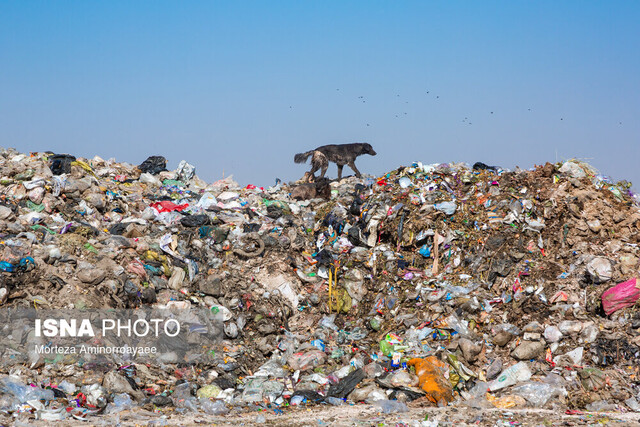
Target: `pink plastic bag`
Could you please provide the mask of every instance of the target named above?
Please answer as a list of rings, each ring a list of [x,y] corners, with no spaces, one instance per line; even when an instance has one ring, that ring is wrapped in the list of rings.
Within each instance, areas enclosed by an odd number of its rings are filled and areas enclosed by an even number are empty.
[[[602,294],[602,305],[607,316],[621,309],[632,306],[635,304],[640,297],[640,290],[637,285],[636,278],[632,278],[609,289]]]
[[[161,201],[151,204],[150,206],[156,209],[156,210],[161,213],[163,212],[182,211],[190,205],[186,203],[181,205],[178,205],[170,201]]]

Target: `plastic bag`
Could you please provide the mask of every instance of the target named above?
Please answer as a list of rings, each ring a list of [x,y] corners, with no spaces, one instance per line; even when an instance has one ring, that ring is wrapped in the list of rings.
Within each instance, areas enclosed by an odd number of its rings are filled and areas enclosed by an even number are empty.
[[[193,411],[197,411],[197,401],[195,397],[191,393],[191,385],[189,382],[185,382],[176,386],[171,396],[172,399],[176,408],[186,408]]]
[[[592,279],[595,283],[603,283],[608,281],[612,279],[613,274],[611,262],[607,259],[603,257],[596,257],[588,263],[587,267],[587,271]]]
[[[337,384],[331,385],[327,394],[328,396],[340,398],[346,398],[355,388],[366,376],[365,371],[361,368],[352,372],[341,380]]]
[[[469,338],[473,338],[474,334],[469,330],[468,326],[468,322],[465,321],[459,318],[455,312],[449,316],[445,319],[447,324],[449,328],[453,329],[460,334],[461,337]]]
[[[415,366],[415,372],[418,377],[420,388],[426,392],[429,400],[441,407],[446,405],[453,400],[453,391],[450,383],[448,379],[448,368],[446,364],[438,359],[433,355],[423,359],[418,358],[410,359],[407,363],[408,366]]]
[[[213,206],[216,206],[218,202],[216,198],[212,193],[206,192],[201,197],[195,206],[197,207],[205,210]]]
[[[294,370],[299,370],[303,371],[315,368],[315,367],[323,364],[326,362],[327,356],[325,353],[319,350],[312,350],[305,353],[295,353],[288,359],[287,364]]]
[[[532,374],[526,362],[520,362],[506,369],[493,381],[489,385],[489,390],[494,391],[522,382],[527,381],[531,378]]]
[[[206,413],[212,415],[223,415],[229,413],[230,409],[226,407],[225,403],[221,400],[213,401],[206,399],[200,399],[200,405],[202,410]]]
[[[442,203],[437,203],[434,205],[435,209],[444,213],[447,215],[452,215],[456,212],[457,207],[456,203],[452,202],[440,202]]]
[[[49,389],[42,389],[38,387],[33,387],[22,384],[22,382],[15,378],[9,377],[5,377],[0,380],[0,391],[13,395],[19,402],[24,403],[30,400],[44,400],[48,401],[56,399],[53,390]]]
[[[136,405],[136,404],[128,393],[119,393],[114,396],[112,404],[107,407],[107,413],[113,414],[121,412],[121,411],[133,409]]]
[[[178,205],[170,201],[162,201],[151,204],[151,207],[155,208],[159,213],[178,211],[182,211],[189,206],[187,203],[180,205]]]
[[[565,173],[575,178],[579,179],[585,177],[586,173],[578,163],[570,160],[566,162],[558,169],[560,173]]]
[[[585,389],[591,391],[596,391],[601,389],[605,387],[608,382],[607,375],[603,371],[596,368],[585,368],[578,371],[579,376],[582,384]]]
[[[200,227],[209,224],[209,219],[208,215],[204,214],[199,214],[197,215],[191,215],[181,218],[180,222],[183,226],[188,227]]]
[[[263,377],[259,378],[251,378],[245,383],[245,387],[241,399],[246,402],[262,402],[265,398],[272,402],[280,396],[284,389],[284,384],[275,380],[271,381]]]
[[[509,395],[497,398],[491,395],[489,395],[488,399],[491,404],[497,408],[502,409],[506,409],[516,407],[522,407],[526,405],[526,401],[523,397],[516,395]]]
[[[632,306],[635,304],[640,297],[640,289],[638,286],[636,277],[608,289],[608,290],[603,293],[601,298],[604,311],[608,315],[609,315],[621,309]]]
[[[215,398],[223,391],[218,386],[214,384],[210,384],[198,389],[196,396],[199,398]]]
[[[181,160],[176,170],[177,179],[188,184],[195,174],[195,166],[188,163],[184,160]]]
[[[152,175],[156,175],[163,171],[167,171],[166,170],[167,159],[162,156],[150,156],[143,162],[138,166],[141,172],[148,173]]]
[[[48,158],[49,162],[49,167],[53,175],[67,174],[71,172],[71,163],[77,159],[75,157],[67,154],[54,154]]]
[[[395,400],[381,400],[374,402],[374,406],[380,407],[381,411],[386,414],[401,412],[408,412],[409,410],[406,404],[402,402]]]
[[[567,396],[567,392],[565,388],[559,385],[541,382],[528,382],[517,386],[512,389],[513,394],[520,396],[524,398],[535,407],[543,407],[550,400],[562,396]]]
[[[404,370],[399,370],[389,375],[390,376],[386,378],[393,387],[413,387],[418,386],[419,380],[417,376],[411,373]]]

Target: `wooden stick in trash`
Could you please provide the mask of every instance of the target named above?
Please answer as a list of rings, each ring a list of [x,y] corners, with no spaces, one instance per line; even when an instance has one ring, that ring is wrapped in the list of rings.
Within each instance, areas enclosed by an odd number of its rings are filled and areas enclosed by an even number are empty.
[[[331,314],[332,308],[332,283],[332,270],[330,266],[328,275],[329,275],[328,279],[329,283],[329,290],[328,288],[329,297],[328,306],[329,310],[329,314]]]
[[[432,273],[433,275],[437,275],[438,271],[439,249],[439,237],[440,237],[436,229],[434,237],[434,261],[432,269]]]
[[[339,262],[336,262],[336,264],[334,264],[333,277],[333,286],[337,291],[337,280],[338,268]],[[337,294],[336,297],[336,309],[338,313],[339,308],[338,303],[339,305],[338,296]]]

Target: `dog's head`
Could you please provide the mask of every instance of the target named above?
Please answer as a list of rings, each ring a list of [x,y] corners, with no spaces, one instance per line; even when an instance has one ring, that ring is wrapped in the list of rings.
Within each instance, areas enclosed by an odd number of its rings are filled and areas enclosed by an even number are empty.
[[[363,154],[369,154],[373,156],[374,156],[377,154],[370,144],[368,143],[364,143],[363,146]]]
[[[311,183],[315,181],[316,177],[310,171],[306,171],[301,181],[308,183]]]
[[[323,178],[317,179],[315,183],[316,191],[316,197],[322,198],[328,201],[331,197],[331,193],[330,180],[324,177]]]

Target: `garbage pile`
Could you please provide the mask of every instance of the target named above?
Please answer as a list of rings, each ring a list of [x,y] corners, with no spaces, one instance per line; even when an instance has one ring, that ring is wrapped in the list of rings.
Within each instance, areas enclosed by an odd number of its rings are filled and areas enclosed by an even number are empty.
[[[411,164],[378,177],[344,178],[310,200],[302,200],[297,185],[278,182],[271,187],[239,186],[230,176],[210,184],[200,180],[186,160],[170,172],[163,157],[154,155],[140,165],[50,153],[23,154],[9,149],[0,151],[1,308],[134,309],[147,306],[210,310],[224,320],[223,337],[207,359],[167,360],[143,364],[124,358],[111,365],[94,364],[82,359],[38,357],[11,364],[7,345],[2,350],[0,412],[8,417],[34,413],[36,418],[53,420],[144,408],[159,412],[224,414],[234,411],[280,411],[303,405],[377,404],[382,412],[407,411],[407,404],[482,408],[543,407],[566,411],[639,411],[640,316],[635,305],[639,298],[640,214],[638,199],[626,182],[615,183],[578,160],[510,172],[496,167],[473,169],[463,164]]]

